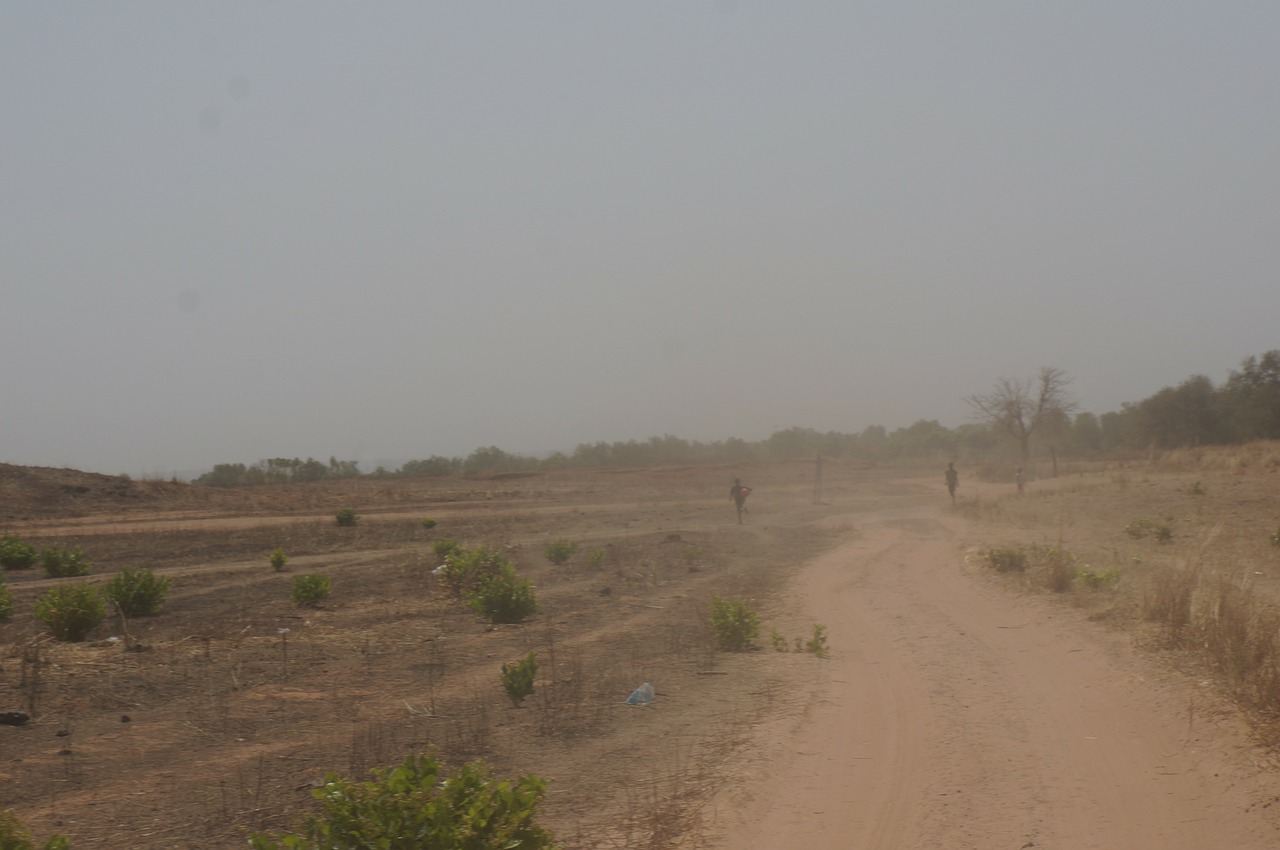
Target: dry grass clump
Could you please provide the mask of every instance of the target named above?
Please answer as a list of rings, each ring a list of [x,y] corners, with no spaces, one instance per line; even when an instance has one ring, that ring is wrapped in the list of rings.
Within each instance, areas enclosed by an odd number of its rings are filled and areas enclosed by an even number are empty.
[[[1249,580],[1219,572],[1208,572],[1200,567],[1181,568],[1167,567],[1154,574],[1144,611],[1148,619],[1161,624],[1171,645],[1196,652],[1220,675],[1244,703],[1272,718],[1280,717],[1280,603],[1260,597]]]
[[[1059,492],[1046,499],[1005,497],[993,509],[973,503],[967,510],[975,519],[1000,515],[1004,523],[1021,528],[1058,526],[1057,542],[982,549],[984,565],[1017,580],[1024,587],[1049,590],[1070,603],[1093,611],[1089,619],[1106,621],[1115,628],[1136,628],[1141,620],[1157,625],[1158,646],[1176,650],[1190,667],[1212,670],[1240,703],[1271,723],[1280,723],[1280,600],[1273,591],[1278,572],[1269,535],[1275,527],[1274,505],[1266,487],[1234,477],[1239,470],[1263,471],[1280,466],[1280,443],[1261,443],[1243,447],[1190,449],[1167,453],[1136,481],[1123,474],[1079,492]],[[1072,528],[1073,549],[1065,547],[1063,529]]]
[[[1275,472],[1280,470],[1280,441],[1261,441],[1235,446],[1208,446],[1174,449],[1153,458],[1153,465],[1163,470],[1190,472],[1194,471],[1223,472],[1234,474],[1244,474],[1250,472]]]

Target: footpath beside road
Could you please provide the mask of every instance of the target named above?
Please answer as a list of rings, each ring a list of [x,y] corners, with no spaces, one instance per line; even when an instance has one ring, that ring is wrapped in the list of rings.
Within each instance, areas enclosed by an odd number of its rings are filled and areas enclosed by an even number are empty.
[[[725,789],[716,803],[718,830],[712,845],[727,850],[754,847],[776,850],[979,850],[1212,850],[1272,850],[1280,846],[1280,777],[1257,760],[1242,723],[1232,712],[1214,711],[1195,683],[1156,671],[1123,634],[1111,633],[1048,599],[1013,593],[987,572],[965,565],[960,544],[967,530],[963,520],[932,505],[896,507],[856,518],[860,535],[806,566],[797,579],[798,604],[816,621],[828,624],[832,653],[816,698],[801,718],[763,728],[751,782]]]

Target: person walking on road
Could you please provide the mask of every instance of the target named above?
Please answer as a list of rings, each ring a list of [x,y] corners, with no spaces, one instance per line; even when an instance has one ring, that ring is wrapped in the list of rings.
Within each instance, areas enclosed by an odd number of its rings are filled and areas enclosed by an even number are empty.
[[[742,485],[739,479],[735,478],[730,490],[730,498],[734,502],[737,511],[738,523],[742,524],[742,514],[747,511],[745,505],[747,496],[751,493],[751,488]]]
[[[950,462],[945,472],[945,481],[953,506],[955,503],[955,496],[958,485],[958,473],[954,466],[954,462]]]

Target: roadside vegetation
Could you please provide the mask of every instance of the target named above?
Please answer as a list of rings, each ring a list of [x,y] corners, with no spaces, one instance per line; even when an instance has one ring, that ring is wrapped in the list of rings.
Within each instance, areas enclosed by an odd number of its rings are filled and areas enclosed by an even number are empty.
[[[1280,560],[1277,556],[1272,512],[1267,505],[1241,502],[1243,476],[1271,476],[1280,471],[1280,443],[1261,443],[1240,447],[1207,447],[1163,453],[1138,464],[1111,465],[1112,473],[1064,482],[1029,499],[1010,495],[989,501],[973,514],[984,534],[1019,529],[1020,540],[1005,539],[972,549],[970,560],[1029,589],[1041,589],[1087,612],[1090,619],[1132,632],[1145,645],[1176,660],[1188,672],[1209,676],[1253,715],[1265,740],[1280,746]]]

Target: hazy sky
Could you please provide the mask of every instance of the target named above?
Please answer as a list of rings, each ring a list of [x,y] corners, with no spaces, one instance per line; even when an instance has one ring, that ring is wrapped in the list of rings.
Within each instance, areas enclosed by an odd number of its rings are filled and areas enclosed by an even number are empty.
[[[397,462],[491,445],[526,454],[668,433],[690,439],[761,438],[790,425],[849,432],[934,418],[951,427],[970,420],[963,397],[1050,364],[1068,372],[1082,407],[1101,414],[1200,372],[1219,382],[1245,357],[1280,345],[1280,2],[1253,2],[680,2],[606,3],[4,2],[0,23],[0,461],[136,474],[183,473],[279,455]]]

